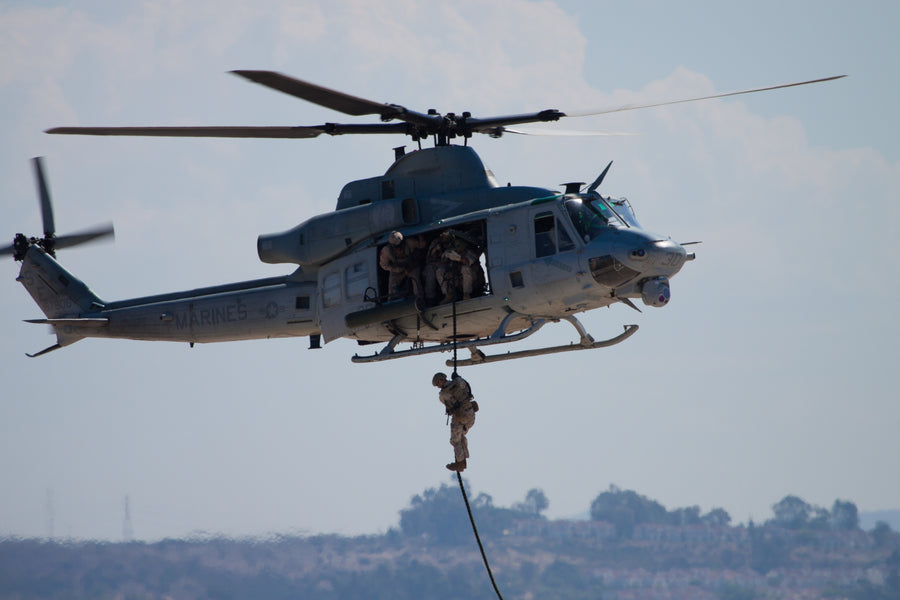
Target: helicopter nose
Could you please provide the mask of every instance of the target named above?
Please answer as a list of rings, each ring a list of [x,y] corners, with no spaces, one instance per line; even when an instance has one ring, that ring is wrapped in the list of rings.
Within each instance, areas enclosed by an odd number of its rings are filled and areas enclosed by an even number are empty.
[[[631,282],[659,279],[666,280],[678,272],[687,259],[687,253],[681,245],[673,241],[644,233],[621,232],[617,243],[613,249],[602,240],[597,240],[597,246],[593,249],[597,254],[589,258],[588,265],[593,279],[603,286],[615,289]]]
[[[649,238],[634,241],[627,258],[636,266],[640,265],[639,269],[642,273],[662,276],[672,276],[680,270],[687,258],[687,252],[681,245],[669,239]]]

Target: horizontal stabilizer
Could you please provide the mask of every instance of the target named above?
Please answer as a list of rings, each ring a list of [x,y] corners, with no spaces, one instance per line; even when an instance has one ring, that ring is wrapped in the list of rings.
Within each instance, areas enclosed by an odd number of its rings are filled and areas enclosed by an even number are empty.
[[[60,326],[95,329],[107,326],[109,322],[108,318],[57,318],[53,319],[34,319],[24,320],[28,323],[39,324],[46,324],[54,326]]]

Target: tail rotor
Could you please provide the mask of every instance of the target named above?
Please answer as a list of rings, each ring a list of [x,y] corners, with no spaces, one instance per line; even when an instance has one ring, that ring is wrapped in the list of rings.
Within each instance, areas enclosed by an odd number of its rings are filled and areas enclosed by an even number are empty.
[[[20,261],[24,259],[25,254],[31,246],[38,246],[49,255],[56,257],[55,250],[59,248],[71,247],[106,237],[114,237],[114,229],[111,223],[96,226],[71,234],[56,236],[51,197],[44,172],[42,157],[36,157],[32,160],[39,196],[43,228],[43,237],[27,237],[21,233],[17,233],[12,244],[8,246],[0,248],[0,256],[12,254],[15,260]]]

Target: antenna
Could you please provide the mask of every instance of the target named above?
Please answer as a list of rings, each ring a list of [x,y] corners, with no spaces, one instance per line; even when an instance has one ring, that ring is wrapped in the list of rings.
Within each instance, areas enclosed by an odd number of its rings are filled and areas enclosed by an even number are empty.
[[[123,541],[128,542],[133,541],[133,530],[130,511],[130,500],[127,494],[124,499],[124,515],[122,533]]]

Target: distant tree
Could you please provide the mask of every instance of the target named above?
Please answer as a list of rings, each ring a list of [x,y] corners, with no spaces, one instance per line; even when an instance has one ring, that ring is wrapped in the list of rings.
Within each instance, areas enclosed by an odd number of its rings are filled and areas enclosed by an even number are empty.
[[[637,522],[634,510],[626,506],[618,506],[613,509],[611,513],[601,520],[609,521],[615,526],[616,534],[619,539],[631,539]]]
[[[590,511],[592,520],[609,522],[614,525],[620,538],[631,538],[635,525],[643,523],[665,523],[667,519],[667,511],[662,505],[655,501],[629,490],[624,491],[611,484],[609,490],[598,495],[591,504]]]
[[[439,489],[431,488],[411,499],[410,506],[400,511],[400,529],[404,535],[421,538],[432,543],[453,545],[472,542],[473,535],[463,499],[457,488],[443,483]],[[479,531],[483,535],[500,535],[502,531],[510,527],[518,514],[515,510],[495,507],[490,494],[480,493],[475,498],[470,498],[470,506],[476,519]]]
[[[549,505],[549,501],[544,493],[541,489],[535,488],[528,491],[524,501],[513,505],[513,510],[536,516],[541,516],[541,514]]]
[[[806,526],[809,522],[813,507],[798,497],[792,495],[788,495],[780,501],[772,506],[774,514],[774,524],[790,529],[800,529]]]
[[[682,526],[685,525],[696,525],[701,523],[700,510],[700,506],[688,507],[675,509],[667,513],[667,522],[672,525]]]
[[[415,495],[410,502],[410,507],[400,512],[400,528],[404,535],[423,538],[436,543],[457,544],[470,541],[472,535],[463,503],[458,490],[443,483],[439,489],[431,488],[424,491],[422,495]]]
[[[715,508],[701,517],[701,522],[708,525],[717,526],[727,526],[731,523],[731,518],[727,511],[721,508]]]
[[[877,547],[884,547],[888,542],[893,532],[889,524],[884,521],[877,521],[871,532],[871,534]]]
[[[834,529],[845,530],[859,530],[859,520],[858,509],[854,503],[847,501],[835,500],[830,517],[830,524]]]
[[[831,515],[828,510],[822,507],[812,506],[811,509],[811,515],[807,525],[811,529],[815,529],[824,530],[830,528],[831,519]]]
[[[493,499],[491,495],[486,493],[479,493],[474,500],[471,501],[472,507],[479,508],[493,508]]]
[[[766,526],[758,527],[751,522],[747,529],[750,543],[750,567],[759,573],[764,574],[774,569],[786,567],[789,561],[790,549],[785,538],[778,534],[778,530]]]

